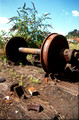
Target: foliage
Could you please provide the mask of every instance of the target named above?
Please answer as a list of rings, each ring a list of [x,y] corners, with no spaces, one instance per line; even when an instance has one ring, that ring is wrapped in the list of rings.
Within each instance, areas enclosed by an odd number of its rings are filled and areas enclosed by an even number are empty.
[[[5,39],[1,37],[3,37],[6,33],[5,31],[1,31],[0,38],[0,49],[4,48],[5,43]]]
[[[28,7],[26,7],[26,3],[24,3],[23,7],[19,7],[17,11],[18,15],[19,16],[15,16],[11,18],[10,17],[10,22],[13,22],[14,24],[12,28],[11,27],[11,31],[13,31],[17,30],[16,34],[15,35],[22,37],[27,41],[28,45],[28,47],[40,47],[41,45],[41,44],[46,36],[48,32],[48,29],[46,28],[51,27],[52,29],[52,26],[51,25],[46,23],[47,18],[48,19],[52,19],[51,18],[47,16],[51,14],[50,13],[46,13],[40,16],[42,17],[39,17],[39,15],[37,11],[33,2],[31,2],[32,4],[32,8]]]

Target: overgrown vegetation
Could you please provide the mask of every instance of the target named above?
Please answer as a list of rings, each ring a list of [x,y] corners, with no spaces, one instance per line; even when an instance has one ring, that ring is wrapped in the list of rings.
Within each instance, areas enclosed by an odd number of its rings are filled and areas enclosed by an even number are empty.
[[[17,11],[18,15],[19,16],[15,16],[11,18],[10,17],[10,22],[13,22],[14,24],[12,28],[11,27],[11,31],[15,31],[15,30],[17,31],[15,35],[18,36],[22,37],[27,41],[28,45],[28,47],[39,47],[40,49],[41,43],[42,43],[44,39],[47,35],[49,31],[48,32],[48,27],[52,27],[51,28],[53,27],[51,25],[46,23],[47,18],[48,19],[52,19],[51,18],[47,16],[51,14],[50,13],[46,13],[40,16],[39,15],[37,11],[33,2],[31,2],[32,4],[32,9],[31,7],[27,7],[25,2],[23,6],[24,7],[19,7]]]

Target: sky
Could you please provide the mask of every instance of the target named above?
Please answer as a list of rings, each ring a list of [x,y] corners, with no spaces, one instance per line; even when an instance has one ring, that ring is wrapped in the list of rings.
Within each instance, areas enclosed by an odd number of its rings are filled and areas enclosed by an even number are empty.
[[[73,31],[75,29],[79,30],[79,0],[0,0],[0,32],[2,29],[7,31],[12,27],[12,23],[9,23],[8,25],[9,19],[10,18],[14,16],[17,16],[17,10],[18,8],[23,6],[25,2],[27,7],[32,7],[31,1],[32,2],[34,3],[39,15],[41,15],[47,13],[52,13],[48,16],[52,18],[51,20],[47,20],[49,21],[47,22],[53,26],[53,29],[49,29],[49,31],[53,33],[54,32],[64,35],[68,34],[68,32]]]

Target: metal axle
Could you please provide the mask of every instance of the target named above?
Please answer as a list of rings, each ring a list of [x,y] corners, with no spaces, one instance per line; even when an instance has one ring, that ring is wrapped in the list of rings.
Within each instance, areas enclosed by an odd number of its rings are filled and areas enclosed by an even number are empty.
[[[19,49],[18,47],[19,52],[30,54],[33,54],[40,55],[41,51],[41,49],[29,48],[20,47]]]

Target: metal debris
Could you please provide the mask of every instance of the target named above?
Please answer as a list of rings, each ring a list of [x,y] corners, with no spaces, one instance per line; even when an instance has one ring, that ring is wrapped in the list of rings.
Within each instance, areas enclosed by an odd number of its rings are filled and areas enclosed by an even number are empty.
[[[5,100],[7,104],[11,104],[14,98],[14,95],[12,94],[8,95],[10,96],[5,96],[4,99]]]
[[[21,86],[16,86],[14,89],[14,91],[18,96],[19,98],[23,97],[21,96],[24,95],[23,87]]]
[[[28,90],[32,96],[37,95],[39,94],[37,90],[33,87],[30,87]]]
[[[14,91],[14,87],[18,86],[20,84],[18,83],[13,83],[10,88],[10,91]]]
[[[7,96],[3,98],[6,100],[9,100],[9,96]]]
[[[33,104],[31,103],[27,105],[27,109],[30,110],[34,110],[38,112],[40,112],[40,108],[41,108],[40,104]]]
[[[10,91],[15,93],[14,94],[14,95],[20,98],[22,98],[26,99],[27,98],[25,94],[24,93],[23,86],[19,86],[19,84],[17,83],[13,83],[10,88]]]

